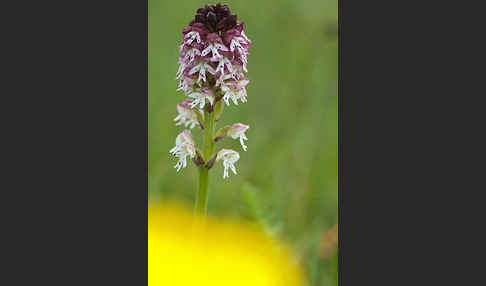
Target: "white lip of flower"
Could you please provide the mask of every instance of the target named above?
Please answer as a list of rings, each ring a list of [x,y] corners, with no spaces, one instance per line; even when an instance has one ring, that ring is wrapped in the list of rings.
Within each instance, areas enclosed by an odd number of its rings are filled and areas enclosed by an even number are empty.
[[[225,64],[231,74],[235,73],[234,72],[233,67],[230,60],[225,57],[224,57],[220,59],[218,65],[216,69],[216,73],[219,71],[221,71],[221,75],[220,77],[221,79],[224,75],[225,77],[224,70]]]
[[[241,43],[248,44],[246,40],[242,37],[233,37],[233,38],[230,44],[230,49],[232,53],[236,48],[240,54],[245,54],[246,52],[244,48],[241,44]]]
[[[183,62],[180,62],[180,65],[178,70],[176,74],[176,78],[179,79],[181,79],[184,74],[184,71],[187,66],[187,64]]]
[[[196,31],[191,31],[185,35],[186,41],[183,42],[188,45],[191,44],[196,38],[197,43],[201,43],[201,39],[199,33]]]
[[[202,51],[201,55],[204,56],[208,54],[210,52],[212,52],[212,56],[211,60],[215,61],[220,59],[224,57],[222,55],[218,53],[218,50],[224,51],[228,51],[228,48],[225,46],[219,43],[209,43],[208,47],[207,47]]]
[[[191,129],[195,127],[195,126],[200,123],[198,121],[198,117],[196,112],[201,112],[188,108],[190,107],[183,103],[182,104],[178,104],[177,107],[178,114],[174,119],[174,121],[177,121],[176,126],[184,124],[185,128],[186,127],[190,126]]]
[[[225,85],[223,85],[222,87],[221,85],[221,90],[225,93],[223,97],[223,99],[228,107],[229,105],[229,99],[232,99],[235,104],[238,105],[237,99],[235,99],[236,95],[235,94],[232,90],[232,89]]]
[[[191,159],[195,157],[196,154],[195,143],[189,130],[185,130],[179,134],[176,138],[176,146],[172,148],[169,152],[173,155],[179,158],[179,159],[174,168],[176,168],[178,173],[181,168],[185,168],[187,165],[186,157],[189,156]]]
[[[245,95],[246,93],[244,89],[239,91],[233,89],[227,86],[223,85],[221,88],[222,91],[225,92],[223,99],[227,106],[230,106],[229,99],[231,99],[235,105],[238,105],[238,99],[241,99],[242,102],[246,102],[246,97]]]
[[[249,125],[245,125],[241,123],[236,123],[231,126],[227,133],[227,135],[232,137],[234,139],[238,139],[239,137],[241,145],[244,151],[247,151],[247,146],[244,144],[244,140],[248,140],[248,139],[245,134],[245,131],[249,129],[250,126]]]
[[[223,97],[223,99],[228,106],[229,106],[229,99],[232,99],[236,106],[237,104],[238,106],[238,100],[241,100],[243,102],[247,102],[246,96],[247,96],[246,90],[245,87],[248,83],[249,82],[247,79],[243,79],[236,82],[236,88],[234,84],[235,83],[224,84],[221,86],[221,90],[225,93]]]
[[[232,78],[234,76],[231,74],[222,74],[216,81],[216,86],[221,86],[223,85],[225,80]]]
[[[192,78],[188,77],[184,77],[184,78],[180,80],[179,86],[177,90],[178,91],[182,90],[182,91],[187,94],[193,91],[193,86],[196,82],[196,80]]]
[[[201,52],[196,48],[191,48],[193,49],[188,50],[185,55],[185,60],[189,63],[190,63],[194,60],[196,56],[201,56]]]
[[[241,89],[236,95],[236,100],[238,100],[238,99],[242,101],[243,102],[247,102],[246,96],[247,98],[247,93],[245,87],[241,87]]]
[[[196,107],[198,104],[200,109],[204,108],[206,101],[206,97],[212,106],[214,103],[214,96],[211,90],[209,90],[205,92],[200,89],[199,89],[194,92],[188,94],[188,97],[193,98],[193,100],[189,107],[193,108]]]
[[[216,73],[213,67],[203,60],[197,64],[189,71],[189,75],[196,74],[194,73],[199,72],[199,76],[197,82],[198,83],[199,83],[201,79],[205,82],[206,80],[206,70],[210,73],[214,75]]]
[[[244,76],[243,72],[244,68],[243,65],[242,65],[236,63],[232,64],[233,70],[233,72],[231,74],[231,78],[232,78],[237,81],[241,78],[245,77]]]
[[[216,159],[216,161],[223,160],[223,164],[224,170],[223,178],[225,178],[229,177],[228,173],[228,169],[231,169],[234,174],[237,174],[236,169],[234,165],[235,162],[239,160],[239,153],[233,150],[227,149],[223,149],[218,152]]]
[[[246,72],[248,72],[247,67],[247,58],[246,54],[241,54],[241,59],[243,63],[243,70]]]

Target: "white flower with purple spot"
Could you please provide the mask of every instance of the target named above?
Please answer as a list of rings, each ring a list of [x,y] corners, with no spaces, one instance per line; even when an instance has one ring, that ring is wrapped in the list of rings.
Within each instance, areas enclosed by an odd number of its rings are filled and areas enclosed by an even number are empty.
[[[239,54],[246,54],[247,52],[247,51],[243,45],[247,45],[247,41],[242,37],[233,37],[233,38],[230,45],[230,49],[233,53],[236,49],[237,50]]]
[[[187,63],[182,60],[180,60],[179,63],[180,65],[176,74],[176,78],[179,79],[180,79],[184,76],[184,72],[188,65],[187,64]]]
[[[194,61],[196,57],[201,56],[201,52],[196,48],[191,48],[185,53],[184,58],[184,59],[186,63],[190,63]]]
[[[233,150],[227,149],[223,149],[218,152],[216,159],[216,161],[218,161],[222,160],[223,162],[224,171],[223,178],[225,178],[229,177],[228,173],[228,169],[232,169],[231,170],[235,175],[237,174],[236,169],[234,165],[234,163],[238,161],[240,156],[239,157],[239,153]]]
[[[219,60],[224,57],[218,52],[218,50],[223,51],[228,51],[228,48],[225,46],[219,43],[211,43],[202,51],[201,56],[205,56],[211,52],[212,54],[211,61],[217,61]]]
[[[192,31],[188,33],[187,33],[184,38],[184,44],[189,45],[190,45],[195,39],[197,43],[201,43],[201,38],[198,32],[196,31]]]
[[[186,94],[191,92],[194,90],[194,86],[196,83],[196,79],[191,77],[185,77],[181,79],[180,80],[179,87],[177,90],[177,91],[181,90]]]
[[[198,88],[193,92],[187,95],[191,98],[194,99],[190,105],[191,108],[195,108],[198,104],[200,109],[204,108],[207,99],[210,103],[212,106],[214,103],[214,94],[212,90],[204,86],[202,88]]]
[[[203,60],[200,60],[194,67],[193,66],[189,72],[189,75],[192,75],[196,73],[199,73],[199,76],[197,82],[198,84],[202,79],[205,83],[206,79],[206,71],[207,71],[213,75],[216,73],[214,68],[207,62]]]
[[[201,115],[202,114],[200,110],[194,109],[193,110],[191,106],[192,104],[192,100],[185,100],[184,102],[177,104],[177,108],[178,114],[174,119],[175,122],[176,120],[176,126],[183,124],[186,128],[190,125],[191,130],[195,125],[199,124],[198,117],[198,111]]]
[[[247,147],[244,143],[244,140],[248,140],[248,139],[245,134],[245,131],[249,129],[250,126],[249,125],[245,125],[241,123],[236,123],[231,126],[227,132],[227,135],[234,139],[238,139],[239,138],[241,145],[244,151],[248,150],[247,149]]]
[[[220,76],[216,81],[216,86],[222,86],[225,82],[227,80],[233,78],[232,75],[233,74],[224,74]]]
[[[231,78],[234,72],[234,70],[231,61],[225,57],[224,57],[220,59],[217,67],[215,71],[216,71],[216,73],[220,72],[220,75],[218,79],[219,80],[225,77],[226,76],[230,76],[227,78]],[[225,65],[228,70],[230,74],[225,74],[224,71],[225,71],[224,69]]]
[[[191,159],[195,157],[196,153],[196,149],[194,140],[190,131],[189,130],[185,130],[179,134],[176,138],[176,146],[172,148],[169,152],[175,156],[179,159],[174,168],[176,168],[178,173],[181,168],[185,168],[187,165],[187,157],[188,155]]]
[[[239,80],[229,80],[229,81],[222,84],[221,89],[222,90],[224,94],[223,99],[225,101],[226,105],[229,105],[229,101],[230,99],[235,103],[233,104],[238,105],[238,100],[242,100],[240,101],[245,102],[247,101],[246,96],[247,98],[246,88],[244,87],[248,84],[249,80],[243,77]]]

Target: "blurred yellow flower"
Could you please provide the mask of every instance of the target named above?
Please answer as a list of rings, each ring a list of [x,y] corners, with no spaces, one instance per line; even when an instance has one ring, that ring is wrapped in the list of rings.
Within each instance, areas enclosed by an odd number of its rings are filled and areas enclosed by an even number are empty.
[[[276,242],[253,227],[210,218],[203,223],[200,217],[195,221],[192,212],[175,205],[150,205],[148,216],[148,286],[180,286],[189,285],[206,286],[297,286],[302,285],[302,274],[300,268],[292,262],[291,255],[285,246]]]

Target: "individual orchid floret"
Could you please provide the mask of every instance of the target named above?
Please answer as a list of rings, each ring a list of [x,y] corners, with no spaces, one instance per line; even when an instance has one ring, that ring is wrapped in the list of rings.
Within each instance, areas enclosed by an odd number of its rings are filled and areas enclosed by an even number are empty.
[[[189,67],[197,60],[195,59],[201,56],[201,52],[196,48],[190,48],[189,50],[185,52],[185,54],[179,57],[179,63],[180,65],[177,73],[176,76],[177,79],[182,79],[187,71],[185,69]]]
[[[248,42],[245,35],[245,37],[233,37],[230,45],[230,49],[232,52],[236,50],[240,55],[244,54],[245,56],[248,52]]]
[[[194,61],[196,57],[201,56],[201,52],[196,48],[191,48],[185,53],[184,58],[185,62],[190,63]]]
[[[173,155],[179,158],[179,159],[174,168],[176,168],[178,173],[181,168],[185,168],[187,165],[187,161],[186,159],[188,155],[192,160],[196,155],[196,149],[194,140],[190,131],[189,130],[185,130],[179,134],[176,138],[176,146],[172,148],[169,152]]]
[[[200,88],[189,94],[188,93],[188,97],[192,98],[193,100],[191,104],[190,105],[191,108],[195,108],[198,104],[200,109],[204,108],[207,99],[212,106],[214,103],[214,92],[210,89],[204,86]]]
[[[182,79],[183,75],[184,77],[184,72],[185,70],[188,66],[188,64],[184,61],[181,59],[182,57],[179,60],[179,65],[180,63],[178,70],[176,74],[176,78],[178,79]]]
[[[201,125],[199,118],[199,114],[201,117],[203,113],[199,110],[195,109],[193,109],[192,105],[193,101],[189,99],[190,100],[185,100],[184,102],[177,104],[177,108],[178,114],[174,119],[175,122],[176,120],[176,126],[184,124],[185,127],[187,127],[190,125],[191,130],[194,126],[198,124],[202,127],[202,123]]]
[[[244,144],[244,140],[248,140],[248,139],[245,134],[246,130],[248,130],[250,126],[241,123],[237,123],[230,126],[225,126],[221,128],[217,131],[213,140],[216,142],[227,136],[229,136],[234,139],[239,139],[243,149],[245,151],[247,150],[247,146]]]
[[[248,140],[248,139],[245,134],[245,131],[249,129],[250,126],[249,125],[245,125],[241,123],[235,123],[237,124],[233,124],[229,129],[228,128],[227,135],[234,139],[238,139],[239,138],[241,145],[244,151],[248,150],[247,149],[247,147],[244,143],[244,140]]]
[[[202,79],[205,83],[206,79],[206,71],[207,71],[213,75],[216,73],[215,69],[207,62],[203,60],[200,60],[194,67],[193,66],[189,72],[189,75],[193,75],[194,74],[199,73],[199,76],[197,82],[198,84]]]
[[[215,84],[217,85],[215,86],[220,86],[220,87],[224,85],[226,80],[232,79],[233,78],[233,74],[226,73],[224,74],[223,74],[217,79]]]
[[[233,104],[238,105],[238,100],[242,100],[240,101],[245,102],[247,101],[246,96],[247,98],[246,88],[244,87],[248,84],[249,80],[247,78],[243,77],[239,80],[229,80],[223,84],[221,86],[221,90],[222,90],[224,94],[223,99],[225,101],[226,105],[229,105],[229,101],[230,99],[235,103]]]
[[[218,80],[224,80],[223,78],[226,76],[230,76],[225,79],[231,78],[234,73],[234,70],[231,62],[228,58],[224,57],[220,59],[217,67],[215,71],[220,74],[218,78]],[[225,65],[227,69],[229,73],[230,74],[225,74]]]
[[[192,77],[185,77],[181,79],[180,80],[179,87],[177,90],[177,91],[181,90],[186,94],[191,92],[194,90],[194,86],[196,83],[196,78]]]
[[[224,57],[217,51],[229,51],[229,49],[223,44],[221,39],[217,34],[213,33],[212,33],[207,36],[208,43],[209,42],[207,47],[202,51],[201,56],[205,56],[209,54],[211,52],[212,56],[210,61],[218,61]]]
[[[189,45],[195,40],[198,42],[196,43],[201,43],[201,39],[200,34],[196,31],[192,31],[188,33],[184,36],[184,44]]]
[[[228,173],[228,169],[231,169],[234,174],[237,174],[236,169],[234,165],[234,163],[238,161],[240,156],[239,157],[239,153],[233,150],[227,149],[221,149],[217,154],[216,161],[218,161],[222,160],[223,162],[224,171],[223,178],[227,178],[229,176]]]

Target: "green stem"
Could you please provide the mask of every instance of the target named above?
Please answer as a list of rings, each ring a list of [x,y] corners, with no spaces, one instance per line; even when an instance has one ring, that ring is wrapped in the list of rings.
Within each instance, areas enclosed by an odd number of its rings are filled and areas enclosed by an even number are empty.
[[[208,169],[203,165],[200,166],[199,188],[196,199],[195,207],[195,211],[205,216],[206,216],[208,196]],[[213,135],[214,137],[214,112],[209,113],[205,111],[204,127],[203,150],[202,149],[203,154],[202,155],[205,162],[208,162],[213,152],[214,146]]]

